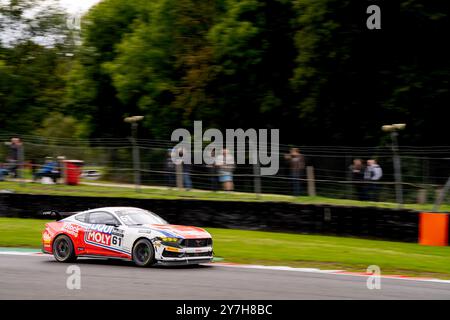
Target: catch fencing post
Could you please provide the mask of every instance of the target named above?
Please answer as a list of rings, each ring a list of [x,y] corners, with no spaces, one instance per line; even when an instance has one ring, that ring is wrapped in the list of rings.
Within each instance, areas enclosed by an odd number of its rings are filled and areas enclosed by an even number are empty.
[[[407,125],[403,123],[398,124],[386,125],[382,125],[382,131],[389,132],[392,142],[391,149],[392,147],[393,157],[394,172],[395,182],[396,200],[398,205],[398,208],[401,209],[403,205],[403,191],[401,169],[401,162],[399,154],[398,141],[398,130],[404,130]]]
[[[425,188],[421,188],[418,190],[417,199],[417,204],[425,204],[427,199],[427,190]]]
[[[133,116],[129,117],[125,117],[124,121],[131,124],[131,134],[132,150],[133,164],[134,178],[135,188],[136,192],[140,192],[141,177],[140,176],[140,162],[139,147],[137,144],[137,136],[138,122],[142,120],[145,116]]]
[[[134,179],[136,192],[140,192],[140,180],[141,182],[140,173],[140,161],[139,148],[137,144],[137,138],[136,140],[137,132],[137,123],[135,122],[133,123],[132,124],[132,137],[133,153],[134,173]]]
[[[257,161],[256,164],[253,165],[254,183],[254,191],[256,195],[257,199],[258,198],[261,192],[261,186],[260,171],[261,173],[260,167],[259,160],[257,157]]]
[[[307,180],[308,196],[313,197],[317,196],[316,195],[315,180],[314,171],[314,167],[312,166],[307,166],[306,170],[307,174]]]
[[[450,177],[449,177],[443,189],[439,190],[437,196],[437,197],[433,210],[433,212],[438,212],[439,208],[443,201],[446,195],[450,188]]]
[[[184,185],[183,184],[183,168],[182,163],[176,163],[176,184],[178,189],[182,189]]]
[[[18,149],[17,177],[21,180],[20,185],[23,186],[25,185],[25,178],[24,174],[25,158],[24,144],[22,141],[21,144]]]

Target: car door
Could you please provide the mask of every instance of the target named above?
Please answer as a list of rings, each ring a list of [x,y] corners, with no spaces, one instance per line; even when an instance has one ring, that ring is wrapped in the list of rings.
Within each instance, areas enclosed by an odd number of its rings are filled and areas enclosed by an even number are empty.
[[[89,222],[89,227],[86,231],[84,239],[86,246],[86,253],[90,255],[94,255],[116,257],[129,257],[123,249],[123,245],[124,229],[122,223],[111,213],[103,211],[90,212],[88,220]]]

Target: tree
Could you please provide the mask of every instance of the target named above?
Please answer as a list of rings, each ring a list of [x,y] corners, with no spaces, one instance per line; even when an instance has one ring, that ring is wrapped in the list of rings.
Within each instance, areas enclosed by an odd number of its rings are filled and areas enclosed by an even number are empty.
[[[33,132],[35,134],[42,137],[49,138],[59,138],[69,140],[75,144],[79,144],[81,139],[85,139],[89,137],[89,129],[85,123],[77,121],[74,117],[69,116],[65,116],[60,113],[55,112],[48,115],[43,121],[40,127]]]
[[[0,128],[6,131],[18,133],[29,133],[36,127],[49,112],[62,110],[62,106],[61,102],[64,96],[64,82],[62,78],[62,70],[59,68],[65,63],[66,57],[58,55],[58,49],[52,48],[46,48],[32,42],[25,42],[17,45],[13,48],[0,49]]]
[[[288,78],[292,67],[293,43],[290,37],[290,6],[288,1],[224,1],[205,1],[200,4],[191,0],[178,1],[175,6],[173,1],[155,1],[149,8],[149,21],[136,21],[133,33],[128,33],[117,47],[118,56],[114,60],[105,64],[113,79],[114,85],[122,102],[128,105],[136,104],[146,115],[146,125],[156,137],[169,138],[172,130],[180,126],[187,127],[192,125],[193,120],[200,119],[208,126],[231,127],[246,126],[261,127],[268,124],[263,121],[268,120],[273,126],[281,124],[281,118],[278,114],[289,90]]]
[[[286,128],[286,119],[289,115],[291,92],[289,85],[295,52],[292,39],[293,32],[292,25],[293,13],[290,1],[276,0],[263,1],[253,0],[240,1],[230,0],[225,2],[225,12],[222,18],[211,30],[209,36],[213,45],[216,67],[218,74],[216,78],[210,86],[215,98],[215,106],[219,108],[222,115],[220,121],[221,127],[249,127],[260,128],[267,127]]]
[[[65,27],[65,15],[53,1],[29,0],[12,0],[1,3],[0,11],[0,29],[2,33],[0,40],[0,128],[6,131],[18,133],[30,133],[42,120],[49,112],[60,111],[63,107],[62,101],[64,96],[65,86],[63,75],[70,57],[64,55],[68,33]]]
[[[147,7],[148,13],[148,20],[141,19],[135,22],[133,32],[126,35],[117,47],[117,57],[112,61],[104,64],[111,76],[119,97],[123,103],[129,106],[136,105],[140,112],[144,112],[146,116],[144,125],[150,129],[154,137],[170,137],[170,132],[181,125],[188,126],[193,119],[206,116],[211,112],[213,101],[207,93],[206,88],[214,74],[212,67],[212,49],[206,37],[209,30],[213,24],[218,10],[216,1],[201,1],[183,0],[175,2],[168,0],[154,1]]]
[[[448,27],[447,13],[444,4],[434,1],[423,3],[417,0],[405,0],[398,2],[382,2],[382,30],[368,30],[365,25],[364,15],[367,6],[356,1],[322,0],[295,0],[294,4],[297,16],[295,42],[297,50],[296,66],[292,84],[297,96],[296,102],[301,128],[301,136],[309,137],[308,142],[312,144],[324,144],[377,145],[383,138],[380,125],[407,121],[409,129],[402,134],[403,144],[449,143],[437,131],[436,122],[443,124],[444,105],[448,105],[448,50],[443,44],[444,32]]]
[[[94,6],[82,19],[82,45],[75,54],[76,60],[66,78],[67,82],[67,94],[65,98],[66,109],[70,111],[71,115],[79,118],[84,117],[89,119],[92,135],[97,137],[114,136],[124,136],[128,130],[123,123],[123,117],[127,112],[132,113],[137,108],[124,105],[117,97],[117,93],[109,74],[104,68],[105,63],[114,59],[116,55],[115,49],[125,34],[132,31],[135,19],[146,14],[144,9],[146,1],[140,0],[123,1],[119,0],[105,0]]]

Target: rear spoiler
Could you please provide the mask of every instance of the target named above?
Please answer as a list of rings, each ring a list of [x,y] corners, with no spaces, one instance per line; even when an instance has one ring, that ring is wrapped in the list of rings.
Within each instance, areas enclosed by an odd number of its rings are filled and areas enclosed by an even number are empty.
[[[54,210],[50,210],[48,211],[44,211],[40,214],[45,217],[53,218],[57,221],[75,214],[79,212],[61,212]]]

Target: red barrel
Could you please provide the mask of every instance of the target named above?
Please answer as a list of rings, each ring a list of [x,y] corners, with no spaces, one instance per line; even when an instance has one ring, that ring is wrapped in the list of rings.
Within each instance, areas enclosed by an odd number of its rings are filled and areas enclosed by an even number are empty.
[[[65,181],[67,185],[78,185],[80,180],[80,178],[82,171],[81,167],[83,166],[84,162],[80,160],[66,160],[64,161],[65,165]]]

